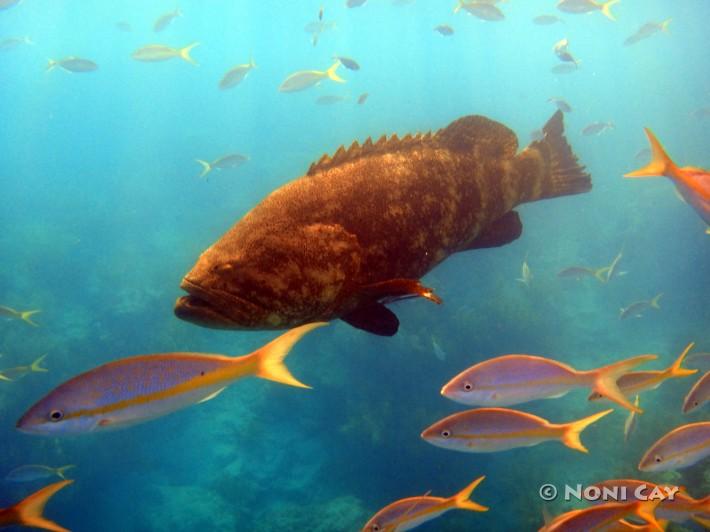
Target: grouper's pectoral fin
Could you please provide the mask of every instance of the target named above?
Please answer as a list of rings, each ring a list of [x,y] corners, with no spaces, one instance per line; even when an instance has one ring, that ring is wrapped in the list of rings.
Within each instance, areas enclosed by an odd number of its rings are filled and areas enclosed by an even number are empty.
[[[397,333],[399,325],[399,321],[396,315],[382,304],[377,302],[360,307],[348,314],[340,318],[353,327],[381,336],[392,336]]]
[[[499,247],[510,243],[519,238],[522,232],[522,225],[517,211],[510,211],[492,223],[465,248],[467,250],[481,249],[486,248]]]
[[[443,302],[431,289],[424,286],[416,279],[393,279],[360,287],[360,294],[364,303],[341,319],[354,327],[382,336],[393,336],[398,331],[399,321],[395,314],[384,306],[385,303],[416,297],[421,297],[438,304]]]

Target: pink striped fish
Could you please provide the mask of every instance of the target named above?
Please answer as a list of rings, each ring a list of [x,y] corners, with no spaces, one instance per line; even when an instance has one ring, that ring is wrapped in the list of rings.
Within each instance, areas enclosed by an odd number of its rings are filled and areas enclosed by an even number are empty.
[[[682,410],[684,413],[688,413],[705,404],[710,398],[710,371],[708,371],[697,381],[685,398]]]
[[[412,529],[427,521],[431,520],[452,509],[460,509],[479,512],[486,512],[488,508],[468,499],[472,492],[486,477],[482,476],[475,480],[460,492],[449,498],[434,497],[426,495],[401,499],[390,504],[376,513],[366,524],[362,529],[362,532],[398,532]]]
[[[655,442],[642,458],[638,468],[642,471],[664,471],[680,469],[691,466],[710,455],[710,422],[699,422],[681,426],[671,431]]]
[[[538,399],[561,397],[575,388],[584,387],[592,388],[593,394],[605,397],[630,410],[641,414],[641,409],[631,403],[617,385],[617,381],[633,368],[656,358],[656,355],[641,355],[599,368],[580,372],[568,365],[544,357],[521,354],[510,354],[487,360],[473,366],[451,379],[441,390],[441,394],[450,399],[467,405],[486,406],[510,406]]]
[[[192,353],[172,353],[136,356],[108,363],[78,376],[62,384],[30,408],[17,423],[18,430],[33,434],[58,436],[122,427],[159,417],[194,404],[212,399],[232,383],[244,377],[254,376],[298,387],[309,388],[294,378],[282,362],[292,348],[307,332],[327,324],[314,323],[294,328],[250,354],[236,358],[219,355]]]

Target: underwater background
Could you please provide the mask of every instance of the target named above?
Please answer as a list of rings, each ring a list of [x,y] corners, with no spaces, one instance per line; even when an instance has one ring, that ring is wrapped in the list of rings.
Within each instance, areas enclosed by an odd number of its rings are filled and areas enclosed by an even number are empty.
[[[685,416],[679,406],[695,378],[675,379],[642,396],[643,415],[629,441],[623,442],[624,411],[620,409],[583,432],[587,455],[553,442],[492,454],[458,453],[430,446],[418,436],[432,422],[466,408],[439,396],[443,383],[480,360],[507,353],[538,353],[586,370],[642,353],[658,353],[653,369],[666,368],[691,340],[699,351],[710,351],[710,239],[700,218],[675,195],[669,180],[624,180],[621,176],[645,163],[635,157],[647,144],[642,127],[651,127],[679,165],[708,167],[710,79],[707,57],[708,0],[624,0],[612,8],[616,23],[599,13],[572,15],[555,10],[555,0],[513,0],[499,4],[507,19],[491,23],[454,10],[455,2],[371,0],[361,7],[348,9],[344,0],[323,2],[323,21],[336,21],[314,44],[303,26],[317,19],[321,2],[181,0],[183,14],[157,35],[153,21],[176,6],[168,1],[87,2],[27,0],[0,13],[0,38],[28,35],[35,44],[0,51],[0,250],[0,305],[39,310],[36,329],[18,320],[0,320],[0,369],[26,365],[46,353],[45,371],[0,384],[0,478],[22,464],[77,465],[68,475],[77,481],[48,504],[45,516],[75,531],[274,530],[346,531],[359,529],[375,511],[402,497],[421,495],[451,496],[480,474],[487,476],[471,498],[491,508],[487,513],[452,511],[420,530],[535,530],[543,524],[540,484],[588,484],[609,478],[629,477],[680,484],[697,498],[710,492],[708,460],[676,473],[642,474],[635,469],[642,454],[660,436],[680,424],[708,419],[707,407]],[[252,378],[238,383],[212,401],[125,430],[58,439],[19,434],[14,423],[28,407],[60,383],[99,364],[131,355],[175,351],[245,355],[276,336],[276,332],[211,331],[177,319],[172,312],[180,281],[201,252],[273,189],[299,176],[323,154],[364,138],[435,130],[466,114],[483,114],[514,129],[522,147],[556,110],[548,98],[563,97],[574,109],[564,117],[569,143],[594,180],[592,192],[520,206],[524,236],[506,247],[455,254],[423,279],[445,302],[440,308],[420,299],[394,305],[402,325],[395,338],[375,337],[337,321],[302,340],[287,361],[294,375],[314,388],[306,391]],[[361,70],[338,69],[344,85],[326,79],[317,86],[294,94],[277,92],[278,85],[295,70],[327,70],[336,54],[356,58]],[[532,402],[520,408],[559,423],[601,410],[582,389],[557,400]],[[178,59],[155,64],[133,61],[130,53],[149,42],[181,47],[197,41],[194,66]],[[557,278],[557,272],[571,265],[606,266],[623,249],[622,275],[606,282]],[[45,72],[46,61],[73,55],[94,60],[100,68],[91,73]],[[200,180],[198,159],[213,160],[232,152],[250,157],[240,168],[217,171]],[[0,508],[10,505],[48,482],[14,483],[0,480]],[[571,74],[550,72],[560,62],[551,49],[564,36],[581,63]],[[660,311],[649,310],[639,319],[619,320],[619,308],[663,293]],[[223,73],[253,57],[257,67],[233,90],[217,88]],[[645,22],[673,18],[668,30],[628,47],[622,43]],[[592,137],[580,130],[595,121],[613,121],[616,127]],[[559,15],[563,22],[541,27],[531,20],[542,13]],[[526,259],[533,276],[528,287],[516,281]],[[347,97],[331,105],[315,103],[323,94]],[[548,505],[554,515],[574,504],[556,500]],[[456,32],[446,37],[432,29],[448,23]]]

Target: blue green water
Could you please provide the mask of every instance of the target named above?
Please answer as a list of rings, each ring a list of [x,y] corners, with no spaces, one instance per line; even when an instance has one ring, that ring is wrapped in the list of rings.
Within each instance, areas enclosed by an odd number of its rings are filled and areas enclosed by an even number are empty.
[[[504,2],[505,22],[484,22],[465,13],[451,14],[455,3],[418,0],[403,6],[372,0],[356,10],[325,0],[324,20],[338,23],[313,45],[303,26],[317,19],[320,2],[180,1],[184,14],[158,35],[151,30],[155,19],[176,6],[170,2],[84,2],[27,0],[0,13],[0,38],[28,35],[35,43],[0,52],[0,258],[0,305],[40,310],[37,329],[16,320],[0,320],[0,369],[27,364],[45,352],[48,372],[30,374],[16,382],[0,382],[0,476],[22,464],[78,465],[69,475],[77,481],[48,504],[46,516],[75,531],[274,530],[356,531],[378,509],[399,498],[425,494],[451,496],[480,474],[487,477],[472,496],[488,513],[451,512],[421,530],[536,530],[542,523],[541,483],[585,483],[625,476],[680,484],[697,498],[710,492],[707,461],[674,474],[640,474],[635,468],[642,454],[662,434],[683,423],[708,419],[707,407],[685,417],[679,407],[694,378],[676,379],[641,397],[645,412],[628,444],[623,443],[624,412],[618,411],[584,431],[588,456],[554,443],[487,455],[455,453],[431,446],[418,437],[425,426],[464,408],[439,396],[441,385],[474,362],[505,353],[542,354],[585,370],[641,353],[659,353],[653,368],[667,367],[691,340],[699,351],[710,351],[710,239],[699,216],[677,198],[669,180],[624,181],[621,175],[641,165],[634,155],[647,144],[641,127],[651,126],[678,164],[710,167],[708,121],[692,113],[710,105],[710,70],[706,64],[708,1],[624,0],[613,8],[617,23],[599,14],[571,15],[556,11],[554,0]],[[314,390],[296,389],[254,379],[237,383],[213,401],[125,430],[65,439],[44,438],[17,433],[14,422],[30,405],[66,379],[103,363],[134,354],[179,351],[245,354],[277,335],[273,332],[210,331],[174,318],[172,311],[180,280],[204,250],[270,191],[301,174],[324,153],[371,135],[436,130],[462,115],[482,114],[510,126],[523,147],[555,110],[549,97],[564,97],[574,108],[565,118],[569,143],[593,177],[592,193],[521,206],[524,235],[509,246],[453,256],[423,279],[445,300],[441,308],[419,299],[393,305],[403,325],[395,338],[374,337],[338,321],[306,337],[288,358],[288,367]],[[336,53],[357,59],[361,70],[338,69],[346,84],[329,81],[297,94],[278,93],[279,84],[295,70],[326,70]],[[516,406],[559,423],[599,411],[579,390],[563,398]],[[162,63],[138,63],[129,54],[144,44],[161,43],[180,48],[197,40],[196,67],[178,59]],[[607,265],[622,248],[621,275],[607,284],[556,278],[557,271],[572,265]],[[200,179],[196,158],[213,160],[232,151],[250,156],[242,167]],[[91,59],[100,65],[95,73],[44,72],[46,61],[72,55]],[[551,47],[564,36],[581,62],[578,71],[564,76],[549,72],[558,62]],[[618,320],[618,308],[663,292],[660,311],[649,311],[640,319]],[[216,86],[227,69],[251,58],[258,64],[239,87],[221,92]],[[621,43],[643,24],[672,18],[669,34],[659,34],[628,48]],[[21,484],[0,481],[0,507],[8,506],[50,481]],[[580,129],[592,122],[612,120],[617,127],[598,136],[583,136]],[[543,28],[530,20],[541,13],[558,14],[565,22]],[[528,288],[515,281],[526,255],[534,277]],[[316,105],[318,95],[346,95],[346,100],[330,106]],[[446,22],[456,30],[447,38],[431,29]],[[569,507],[559,500],[549,506],[554,514]],[[445,359],[435,356],[432,338],[443,348]],[[118,21],[130,22],[132,32],[118,30]],[[370,96],[363,106],[354,102],[365,91]]]

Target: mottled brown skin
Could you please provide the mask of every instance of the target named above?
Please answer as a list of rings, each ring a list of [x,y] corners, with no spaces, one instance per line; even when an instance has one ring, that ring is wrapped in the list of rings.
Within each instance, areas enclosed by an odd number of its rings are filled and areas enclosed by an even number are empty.
[[[209,327],[240,329],[282,329],[314,321],[324,321],[358,314],[357,326],[378,334],[394,334],[397,328],[396,317],[377,302],[409,294],[422,295],[401,279],[417,280],[450,255],[463,250],[502,245],[520,236],[521,224],[513,208],[521,203],[561,195],[585,192],[592,186],[588,175],[583,172],[562,135],[562,114],[556,113],[545,128],[547,134],[517,155],[517,140],[513,132],[501,124],[480,116],[466,116],[433,135],[384,139],[340,149],[332,158],[325,156],[309,170],[308,174],[275,190],[202,254],[194,268],[186,275],[181,286],[191,295],[178,299],[175,311],[178,317]],[[374,323],[367,317],[372,309]]]

